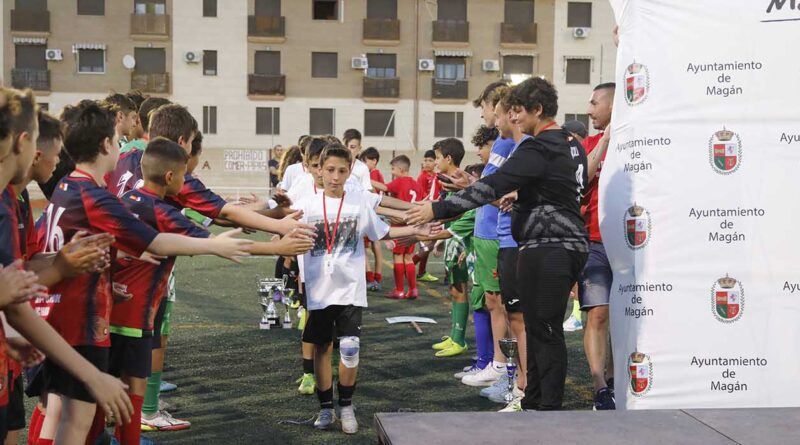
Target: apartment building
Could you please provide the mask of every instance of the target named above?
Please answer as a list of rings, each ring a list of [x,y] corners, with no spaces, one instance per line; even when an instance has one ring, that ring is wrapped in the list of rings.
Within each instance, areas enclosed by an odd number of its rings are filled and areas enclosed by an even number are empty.
[[[531,76],[542,76],[554,82],[560,92],[560,118],[587,120],[584,110],[593,85],[614,79],[615,53],[611,32],[615,20],[607,0],[44,0],[3,0],[2,67],[5,84],[33,88],[53,112],[84,97],[102,97],[110,91],[137,89],[152,95],[163,95],[188,106],[204,130],[207,162],[200,173],[210,181],[241,188],[263,180],[264,150],[276,144],[291,145],[301,134],[341,134],[347,128],[361,128],[365,144],[382,150],[422,152],[442,137],[458,137],[467,142],[481,118],[470,102],[488,83],[503,78],[518,81]]]

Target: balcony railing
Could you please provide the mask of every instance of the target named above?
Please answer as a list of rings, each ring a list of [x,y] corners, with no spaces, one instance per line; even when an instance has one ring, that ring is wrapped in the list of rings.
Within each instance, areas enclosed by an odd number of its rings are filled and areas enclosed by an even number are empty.
[[[522,24],[518,23],[501,23],[501,43],[512,44],[537,44],[537,23],[526,23]]]
[[[248,82],[248,95],[285,95],[285,75],[250,74]]]
[[[12,9],[10,14],[11,22],[11,32],[31,32],[50,33],[50,14],[48,10],[40,11],[32,11]]]
[[[469,22],[457,20],[438,20],[433,22],[433,41],[438,42],[469,42]]]
[[[365,18],[363,22],[363,40],[396,41],[400,41],[400,21],[395,19],[375,19]]]
[[[133,72],[131,79],[131,89],[149,93],[157,93],[166,94],[170,92],[170,80],[169,73],[151,73],[147,74]]]
[[[368,98],[399,98],[400,78],[363,77],[363,97]]]
[[[25,69],[13,68],[11,74],[13,87],[19,89],[30,88],[37,91],[50,91],[50,70],[30,69]]]
[[[168,37],[170,33],[170,15],[147,13],[145,14],[131,14],[131,35],[154,36]]]
[[[432,99],[468,99],[468,80],[464,79],[446,79],[432,78]]]
[[[276,38],[285,37],[285,17],[281,16],[262,16],[250,15],[248,18],[248,37],[261,37]]]

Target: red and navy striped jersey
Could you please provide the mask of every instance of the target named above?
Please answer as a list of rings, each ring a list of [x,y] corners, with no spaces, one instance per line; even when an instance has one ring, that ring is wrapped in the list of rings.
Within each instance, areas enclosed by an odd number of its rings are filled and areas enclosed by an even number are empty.
[[[133,295],[128,301],[115,301],[111,315],[111,332],[118,334],[136,337],[152,335],[156,312],[165,294],[169,276],[175,262],[175,257],[168,257],[159,266],[133,258],[120,258],[114,273],[114,282],[126,286],[127,293]],[[179,234],[197,238],[209,238],[209,232],[195,225],[177,209],[145,187],[127,192],[121,199],[123,205],[143,222],[161,232]]]
[[[19,230],[19,226],[17,214],[17,209],[18,203],[13,189],[9,184],[0,196],[0,264],[5,267],[18,259],[22,258],[20,247]],[[6,339],[4,329],[0,322],[0,407],[5,407],[8,403],[9,398],[8,385],[8,357],[6,351]]]
[[[178,195],[169,197],[165,200],[181,208],[190,208],[210,218],[217,218],[227,202],[205,186],[201,181],[190,174],[186,174],[184,185]],[[135,150],[124,154],[118,161],[116,169],[105,178],[109,192],[121,198],[128,191],[140,188],[144,183],[141,168],[141,160],[144,152],[140,150]]]
[[[120,200],[98,185],[89,177],[67,176],[60,181],[55,190],[45,214],[45,225],[40,229],[45,231],[45,252],[58,252],[77,231],[83,230],[92,233],[109,233],[115,237],[113,247],[136,257],[140,257],[158,234],[153,228],[141,222],[124,207]],[[71,346],[88,345],[106,347],[110,346],[109,323],[112,296],[110,270],[100,273],[86,274],[64,280],[49,289],[54,305],[47,320]]]

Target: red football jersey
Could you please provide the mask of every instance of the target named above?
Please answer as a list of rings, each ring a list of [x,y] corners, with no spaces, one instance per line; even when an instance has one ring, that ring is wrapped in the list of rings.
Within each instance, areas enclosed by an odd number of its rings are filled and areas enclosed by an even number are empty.
[[[151,336],[153,332],[155,315],[165,294],[169,276],[175,262],[175,257],[169,257],[157,265],[131,258],[118,259],[119,268],[114,270],[114,282],[126,286],[126,292],[132,295],[131,299],[114,303],[111,315],[111,332],[132,337]],[[195,225],[176,208],[164,201],[151,191],[145,188],[127,192],[121,199],[124,206],[144,223],[163,233],[174,233],[199,238],[209,238],[209,232]]]
[[[598,204],[599,194],[598,187],[599,179],[606,153],[601,160],[594,178],[589,184],[584,196],[583,214],[590,241],[602,242],[599,223],[598,212]],[[587,156],[594,150],[602,137],[603,132],[586,138],[583,143]]]
[[[109,233],[115,237],[114,247],[139,258],[159,233],[140,221],[123,206],[120,200],[98,185],[89,177],[67,176],[60,181],[53,194],[45,215],[46,221],[41,230],[45,231],[45,252],[57,252],[79,230],[95,233]],[[102,273],[86,274],[64,280],[49,289],[54,305],[47,320],[71,346],[88,345],[106,347],[110,346],[109,323],[112,296],[110,270]]]
[[[420,188],[424,196],[421,199],[433,201],[439,199],[441,191],[441,185],[439,182],[435,173],[422,170],[417,179]]]
[[[23,259],[20,247],[18,213],[18,202],[12,187],[9,185],[2,193],[0,197],[0,264],[5,267],[18,259]],[[0,322],[0,407],[5,407],[8,403],[9,398],[8,385],[8,373],[9,359],[6,350],[6,339],[4,329]]]
[[[379,182],[380,183],[385,184],[385,181],[383,176],[380,170],[376,168],[370,171],[370,179],[373,181]]]
[[[409,176],[397,178],[387,184],[388,192],[398,199],[408,202],[415,202],[423,199],[423,194],[416,180]]]

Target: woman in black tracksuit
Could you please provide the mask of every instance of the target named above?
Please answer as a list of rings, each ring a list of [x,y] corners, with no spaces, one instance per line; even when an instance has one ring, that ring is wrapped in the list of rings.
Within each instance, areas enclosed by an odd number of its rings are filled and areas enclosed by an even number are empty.
[[[586,260],[588,249],[587,233],[580,212],[581,193],[587,182],[587,161],[583,147],[566,131],[558,127],[554,120],[557,110],[557,94],[552,84],[541,78],[531,78],[513,88],[510,101],[521,129],[534,137],[523,142],[499,170],[444,200],[419,207],[408,214],[411,223],[452,218],[468,210],[496,200],[513,191],[519,190],[512,214],[512,233],[520,248],[517,266],[518,289],[523,307],[527,338],[528,360],[527,384],[522,409],[555,410],[562,406],[567,366],[567,354],[562,325],[571,287],[577,280]]]

